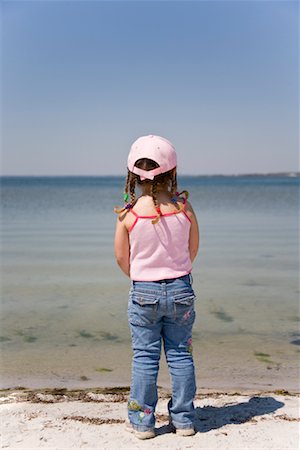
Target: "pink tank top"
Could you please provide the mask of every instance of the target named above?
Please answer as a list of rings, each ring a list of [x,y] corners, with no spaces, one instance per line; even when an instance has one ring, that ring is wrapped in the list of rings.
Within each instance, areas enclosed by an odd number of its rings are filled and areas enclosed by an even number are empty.
[[[158,223],[152,224],[151,220],[157,216],[138,216],[135,211],[131,209],[131,213],[135,215],[135,221],[129,230],[130,248],[130,278],[135,281],[155,281],[165,279],[176,278],[190,273],[192,269],[192,265],[189,252],[189,235],[191,222],[185,210],[163,214]]]

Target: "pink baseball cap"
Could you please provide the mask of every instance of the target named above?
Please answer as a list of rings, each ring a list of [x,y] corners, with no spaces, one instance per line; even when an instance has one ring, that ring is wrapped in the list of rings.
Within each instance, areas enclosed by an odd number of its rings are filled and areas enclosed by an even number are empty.
[[[155,176],[167,172],[177,166],[177,158],[175,149],[171,142],[162,137],[154,135],[146,135],[138,138],[132,145],[128,157],[128,169],[132,172],[140,176],[140,180],[148,179],[153,180]],[[152,170],[148,171],[135,167],[135,162],[142,158],[147,158],[156,162],[160,166]]]

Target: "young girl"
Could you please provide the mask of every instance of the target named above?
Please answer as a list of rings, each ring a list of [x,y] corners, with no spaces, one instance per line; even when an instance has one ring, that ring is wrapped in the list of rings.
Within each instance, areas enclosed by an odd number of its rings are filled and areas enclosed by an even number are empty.
[[[162,342],[172,381],[172,397],[168,404],[170,421],[178,434],[182,436],[194,435],[194,406],[193,402],[196,390],[194,365],[192,355],[192,328],[195,318],[194,304],[195,296],[192,286],[192,262],[196,256],[199,244],[199,234],[197,220],[191,205],[187,200],[187,191],[179,194],[177,190],[176,171],[177,159],[174,147],[167,139],[158,136],[151,135],[141,137],[133,143],[128,158],[128,172],[124,195],[125,207],[114,211],[118,213],[115,237],[115,253],[117,262],[126,275],[132,279],[128,305],[128,317],[132,340],[133,355],[130,397],[128,404],[128,427],[140,440],[155,437],[155,410],[158,399],[157,388],[157,379]],[[136,184],[140,187],[141,196],[136,198],[135,190]]]

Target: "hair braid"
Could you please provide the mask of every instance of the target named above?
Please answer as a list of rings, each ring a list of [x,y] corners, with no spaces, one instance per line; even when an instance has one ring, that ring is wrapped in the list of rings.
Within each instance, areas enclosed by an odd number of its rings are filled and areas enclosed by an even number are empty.
[[[174,205],[177,209],[177,210],[182,211],[183,207],[182,203],[177,201],[178,194],[177,189],[177,176],[176,171],[173,171],[170,181],[171,183],[171,192],[172,198],[171,200]]]
[[[117,207],[114,208],[114,212],[118,214],[119,214],[131,208],[135,202],[135,187],[136,179],[134,175],[128,170],[124,190],[124,201],[126,204],[125,206],[121,208]],[[131,203],[128,203],[129,197],[129,192],[130,190]]]
[[[131,204],[133,205],[135,203],[136,199],[135,189],[136,183],[136,178],[133,174],[133,176],[130,176],[129,183],[129,188]]]
[[[129,188],[130,172],[128,168],[127,175],[125,184],[124,193],[124,198],[125,200],[125,195],[128,194]]]
[[[175,170],[172,175],[171,182],[171,195],[174,196],[176,195],[177,189],[177,175]]]
[[[161,213],[157,198],[157,180],[154,179],[151,188],[151,195],[153,199],[154,204],[157,212],[157,216],[156,218],[152,220],[152,224],[156,224],[160,220],[161,214]]]
[[[117,207],[113,210],[118,214],[129,211],[135,204],[137,202],[135,190],[137,184],[141,187],[149,184],[151,188],[150,190],[150,194],[153,200],[157,215],[152,221],[153,224],[158,223],[162,215],[157,197],[157,191],[158,187],[163,190],[168,192],[171,196],[171,200],[179,212],[184,208],[184,204],[188,197],[188,191],[177,192],[177,179],[176,168],[175,168],[167,172],[155,176],[153,180],[147,179],[143,180],[136,174],[128,170],[124,190],[124,199],[125,205],[121,208]],[[145,170],[152,170],[160,166],[155,161],[146,158],[142,158],[135,162],[135,167]],[[183,193],[185,199],[180,198]]]

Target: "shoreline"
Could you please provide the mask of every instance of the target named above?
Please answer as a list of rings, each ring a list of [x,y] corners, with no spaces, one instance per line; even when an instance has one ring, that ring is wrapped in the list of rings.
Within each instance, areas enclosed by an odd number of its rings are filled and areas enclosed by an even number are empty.
[[[222,377],[219,370],[210,376],[208,372],[201,374],[197,373],[196,380],[197,392],[202,393],[218,392],[222,393],[233,392],[288,392],[292,394],[300,393],[300,383],[298,379],[299,370],[296,367],[273,371],[268,370],[257,372],[255,377],[252,368],[252,373],[248,370],[248,379],[245,373],[237,373],[231,368],[231,377],[229,377],[229,370],[225,366]],[[127,367],[126,377],[121,378],[119,373],[110,372],[103,367],[101,375],[97,374],[96,376],[85,371],[87,376],[75,376],[69,373],[54,373],[51,378],[48,374],[40,375],[33,377],[29,375],[5,375],[0,378],[0,392],[10,391],[14,390],[19,391],[37,391],[60,390],[73,391],[100,390],[116,390],[129,388],[130,382],[130,372]],[[157,386],[162,390],[170,391],[172,385],[169,372],[160,369],[158,376]]]
[[[0,404],[16,402],[34,402],[49,403],[67,401],[75,401],[80,400],[93,401],[93,395],[96,402],[98,395],[101,401],[115,397],[116,401],[120,401],[130,394],[130,385],[119,386],[94,387],[76,388],[58,387],[28,388],[19,386],[10,388],[0,389]],[[200,399],[205,397],[232,396],[251,396],[249,395],[259,396],[272,394],[275,395],[282,395],[292,397],[300,397],[300,390],[278,389],[255,389],[251,388],[245,389],[235,389],[231,388],[227,389],[201,388],[197,388],[195,399]],[[162,386],[158,386],[158,394],[160,398],[169,398],[171,395],[171,389]]]

